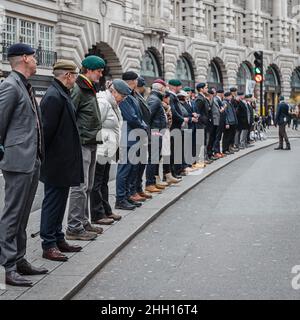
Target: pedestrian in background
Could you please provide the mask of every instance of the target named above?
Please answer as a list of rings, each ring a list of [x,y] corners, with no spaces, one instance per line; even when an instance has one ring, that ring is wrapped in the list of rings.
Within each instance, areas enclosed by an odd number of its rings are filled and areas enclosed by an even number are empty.
[[[82,153],[80,139],[76,121],[75,108],[71,98],[70,90],[74,85],[78,75],[77,67],[75,63],[65,60],[59,60],[53,67],[54,80],[41,101],[41,107],[45,145],[45,159],[41,168],[41,176],[40,180],[44,183],[44,197],[41,214],[41,233],[43,253],[43,258],[55,261],[67,261],[68,257],[62,253],[73,252],[78,252],[82,250],[81,246],[71,245],[66,242],[64,233],[62,230],[62,225],[69,194],[70,187],[75,187],[84,182]]]
[[[275,126],[279,125],[279,146],[275,148],[275,150],[291,150],[291,146],[286,132],[286,125],[288,124],[290,117],[289,110],[289,106],[285,101],[285,100],[284,96],[281,96],[276,115],[275,122]],[[283,147],[283,143],[285,139],[286,147],[285,149]]]
[[[71,95],[76,111],[76,117],[81,141],[82,149],[83,162],[84,182],[78,187],[71,187],[68,220],[68,226],[66,234],[68,240],[78,240],[87,241],[95,239],[97,235],[103,233],[103,228],[97,226],[93,226],[90,221],[89,202],[90,195],[94,182],[96,159],[97,145],[101,143],[101,137],[97,139],[98,132],[101,130],[101,117],[96,94],[95,83],[99,83],[100,78],[102,77],[105,66],[104,60],[97,56],[92,55],[85,58],[82,62],[82,66],[81,73],[77,79]]]
[[[0,215],[0,263],[6,270],[6,283],[11,285],[28,287],[32,286],[32,282],[21,275],[35,275],[48,273],[48,269],[34,267],[25,259],[27,242],[26,230],[28,221],[38,184],[41,160],[43,160],[43,136],[40,110],[35,98],[32,86],[27,79],[36,73],[37,63],[34,49],[22,42],[9,47],[7,54],[12,72],[0,85],[0,164],[5,182],[5,206]]]
[[[118,214],[113,213],[109,200],[109,190],[108,185],[110,174],[111,163],[114,159],[117,163],[119,159],[119,149],[121,130],[123,119],[118,105],[131,93],[131,91],[127,84],[122,80],[116,78],[108,87],[106,91],[97,93],[97,95],[101,116],[102,129],[100,133],[104,144],[98,145],[97,154],[97,158],[94,185],[91,194],[91,215],[92,223],[102,225],[109,225],[116,221],[121,220],[122,216]]]

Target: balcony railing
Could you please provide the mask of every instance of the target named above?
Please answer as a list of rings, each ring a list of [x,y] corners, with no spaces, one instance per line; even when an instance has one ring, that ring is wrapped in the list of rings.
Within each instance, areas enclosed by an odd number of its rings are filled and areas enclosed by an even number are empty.
[[[53,65],[57,60],[57,53],[53,51],[45,50],[40,46],[34,50],[36,50],[36,55],[37,63],[39,66],[46,67],[52,67]],[[10,45],[11,44],[3,43],[1,44],[2,48],[2,60],[5,61],[3,62],[8,61],[7,52]]]

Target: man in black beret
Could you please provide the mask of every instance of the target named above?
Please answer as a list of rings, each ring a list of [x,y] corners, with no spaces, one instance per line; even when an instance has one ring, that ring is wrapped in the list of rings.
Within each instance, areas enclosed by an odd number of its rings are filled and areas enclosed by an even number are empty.
[[[34,49],[22,42],[8,47],[8,59],[12,69],[11,74],[0,84],[0,150],[0,164],[5,182],[5,206],[0,215],[0,263],[6,270],[6,284],[30,287],[33,282],[20,275],[35,275],[48,273],[45,268],[37,268],[33,266],[25,259],[26,249],[26,227],[38,184],[41,161],[43,160],[43,140],[41,116],[39,107],[34,96],[33,89],[27,78],[36,73],[37,64]]]

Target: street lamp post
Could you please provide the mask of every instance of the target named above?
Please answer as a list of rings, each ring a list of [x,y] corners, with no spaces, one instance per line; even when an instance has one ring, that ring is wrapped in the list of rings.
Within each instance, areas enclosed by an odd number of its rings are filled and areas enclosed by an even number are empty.
[[[164,81],[165,79],[165,36],[166,35],[162,34],[162,77]]]

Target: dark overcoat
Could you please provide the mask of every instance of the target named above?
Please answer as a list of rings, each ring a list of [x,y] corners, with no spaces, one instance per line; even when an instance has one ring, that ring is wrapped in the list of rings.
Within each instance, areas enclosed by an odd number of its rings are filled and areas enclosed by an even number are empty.
[[[75,107],[68,92],[59,81],[55,80],[48,89],[40,104],[42,114],[43,128],[45,144],[45,158],[41,168],[41,181],[55,187],[68,187],[79,186],[84,180],[82,154],[80,138],[78,129],[76,123]]]

